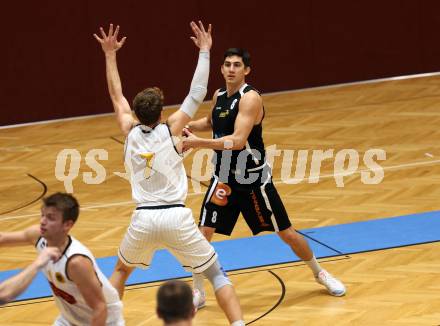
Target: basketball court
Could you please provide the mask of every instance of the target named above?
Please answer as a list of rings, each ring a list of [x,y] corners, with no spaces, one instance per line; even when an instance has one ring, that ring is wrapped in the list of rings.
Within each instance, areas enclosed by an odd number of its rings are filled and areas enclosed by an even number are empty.
[[[328,295],[324,288],[316,283],[308,268],[273,234],[268,233],[253,237],[241,217],[231,237],[217,235],[213,238],[222,263],[227,270],[240,298],[246,323],[253,325],[438,325],[440,321],[440,252],[439,248],[440,234],[440,77],[437,73],[267,94],[263,96],[266,110],[263,132],[266,147],[273,150],[273,170],[274,180],[295,228],[307,237],[323,267],[342,280],[347,288],[346,296],[338,298]],[[17,231],[39,222],[40,199],[47,194],[71,188],[82,206],[80,216],[72,234],[92,251],[106,275],[111,275],[118,246],[128,225],[133,207],[129,182],[125,178],[122,156],[124,140],[112,115],[95,116],[1,128],[0,133],[0,231]],[[130,279],[123,302],[126,325],[161,325],[155,314],[155,294],[162,281],[173,278],[191,279],[167,252],[157,252],[149,271],[137,270]],[[38,277],[27,291],[14,302],[0,308],[0,325],[50,325],[58,314],[44,278]],[[205,165],[209,159],[207,152],[192,151],[185,160],[189,184],[187,203],[197,219],[209,175]],[[0,280],[5,279],[30,263],[36,255],[32,247],[0,248]],[[194,325],[226,325],[226,320],[218,305],[207,281],[208,305],[197,313]],[[201,117],[211,109],[206,102],[196,117]],[[327,154],[319,165],[317,159]],[[368,157],[376,162],[374,167]]]

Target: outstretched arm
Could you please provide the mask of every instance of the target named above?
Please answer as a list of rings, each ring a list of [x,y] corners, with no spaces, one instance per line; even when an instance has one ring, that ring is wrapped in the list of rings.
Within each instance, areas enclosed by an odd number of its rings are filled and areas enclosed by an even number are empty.
[[[40,230],[38,225],[35,225],[21,231],[11,232],[0,232],[0,247],[5,246],[9,246],[30,245],[28,244],[34,245],[40,236]]]
[[[174,136],[180,136],[183,128],[195,115],[207,92],[207,87],[209,76],[209,62],[210,64],[209,52],[212,45],[212,35],[211,37],[212,27],[210,23],[207,32],[200,20],[198,25],[193,22],[189,23],[195,36],[191,37],[191,38],[197,47],[200,49],[198,62],[191,84],[189,93],[182,104],[179,110],[175,112],[168,118],[167,122],[170,128],[171,132]]]
[[[233,134],[214,139],[201,138],[193,134],[190,130],[184,129],[184,135],[187,136],[182,140],[183,152],[191,148],[205,148],[217,150],[240,150],[244,148],[247,140],[252,129],[258,120],[258,116],[262,111],[262,100],[256,91],[249,91],[244,95],[240,101],[239,110],[234,126],[234,130]]]
[[[191,131],[195,132],[206,131],[211,131],[212,129],[212,119],[211,121],[212,114],[210,111],[206,116],[202,118],[197,120],[191,121],[185,127]],[[211,106],[214,107],[216,103],[219,90],[218,88],[214,93]]]
[[[96,34],[94,34],[95,39],[99,42],[105,55],[106,67],[106,75],[109,94],[113,104],[119,126],[124,135],[127,135],[132,127],[135,120],[132,115],[131,109],[128,102],[124,96],[122,90],[122,86],[118,70],[117,63],[116,52],[125,44],[126,37],[124,37],[118,42],[119,25],[114,31],[112,23],[110,25],[108,33],[107,35],[101,26],[100,30],[101,38]]]
[[[11,301],[20,294],[28,287],[39,270],[42,268],[51,260],[55,261],[58,260],[61,254],[58,248],[54,247],[48,247],[43,250],[39,255],[35,261],[18,274],[14,276],[0,284],[0,305],[5,304]]]

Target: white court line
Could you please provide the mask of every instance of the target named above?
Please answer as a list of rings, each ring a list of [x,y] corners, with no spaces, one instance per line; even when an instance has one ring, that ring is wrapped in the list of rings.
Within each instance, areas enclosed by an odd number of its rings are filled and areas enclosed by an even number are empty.
[[[29,217],[34,217],[39,216],[42,214],[40,213],[34,213],[32,214],[28,214],[16,216],[12,216],[8,217],[8,216],[5,217],[0,219],[0,221],[16,219],[19,219]]]
[[[104,208],[116,206],[122,206],[129,205],[135,207],[135,203],[132,201],[124,201],[122,202],[117,202],[105,204],[101,204],[86,206],[82,206],[81,205],[80,210],[89,210],[97,208]],[[40,216],[41,213],[34,213],[32,214],[28,214],[13,216],[8,216],[0,218],[0,222],[3,221],[8,220],[19,219],[29,217],[36,217]],[[201,195],[201,194],[205,194],[205,192],[195,192],[193,193],[189,193],[186,197]]]
[[[424,73],[418,74],[397,76],[393,77],[389,77],[359,81],[343,83],[328,85],[312,87],[280,91],[270,92],[266,93],[262,93],[262,95],[274,95],[290,93],[295,93],[311,91],[336,88],[347,86],[369,84],[378,83],[382,82],[391,81],[410,79],[416,78],[431,77],[440,75],[440,72],[432,72],[428,73]]]
[[[313,87],[272,92],[262,93],[262,95],[275,95],[289,93],[295,93],[318,90],[325,89],[329,89],[347,86],[356,85],[375,83],[389,81],[401,80],[408,79],[428,77],[440,75],[440,72],[429,72],[431,73],[426,73],[407,75],[398,76],[367,80],[343,83],[328,85]],[[3,129],[14,128],[33,125],[37,125],[41,124],[75,120],[86,119],[103,116],[107,116],[114,115],[113,110],[112,112],[81,116],[57,119],[25,123],[1,126],[0,125],[0,130]],[[162,107],[165,109],[176,108],[181,104],[174,104]],[[211,103],[211,100],[207,100],[202,103]]]
[[[87,115],[72,117],[62,118],[58,119],[46,120],[32,122],[16,124],[10,125],[0,126],[0,130],[3,129],[15,128],[35,125],[46,124],[54,123],[58,122],[71,121],[86,119],[90,119],[98,117],[102,117],[114,115],[115,114],[112,110],[112,112]],[[180,105],[181,104],[177,104],[173,105],[169,105],[163,106],[163,109],[168,109],[176,107]],[[208,101],[204,101],[204,103],[208,103],[212,101],[210,100]],[[16,137],[14,138],[18,138],[20,137]]]
[[[0,166],[0,170],[25,170],[29,169],[27,167],[19,166]]]
[[[285,180],[281,180],[277,179],[278,180],[273,183],[277,184],[282,183],[290,184],[288,182],[296,183],[300,183],[300,182],[305,180],[309,181],[312,180],[330,178],[334,177],[343,176],[349,177],[353,175],[359,174],[363,172],[372,172],[384,170],[394,170],[404,168],[411,168],[419,166],[437,164],[435,163],[440,163],[440,160],[432,160],[428,161],[424,161],[411,163],[402,164],[374,169],[366,169],[358,170],[349,175],[345,175],[344,173],[330,174],[323,175],[315,176],[310,177],[301,179],[289,178]]]
[[[424,161],[411,163],[407,163],[393,166],[383,167],[382,166],[382,170],[397,170],[407,168],[412,168],[420,166],[429,165],[440,163],[440,160],[431,160],[429,161]],[[86,206],[81,207],[82,210],[87,210],[97,208],[105,208],[109,207],[118,206],[130,205],[134,207],[136,205],[131,201],[126,201],[122,202],[118,202],[106,204],[102,204]],[[13,216],[8,216],[0,218],[0,222],[8,220],[19,219],[29,217],[35,217],[40,216],[40,213],[36,213],[32,214],[29,214]],[[273,184],[279,184],[283,183],[287,184],[286,181],[294,181],[298,183],[305,180],[316,179],[318,177],[307,177],[309,178],[298,179],[274,180]],[[381,169],[364,169],[353,172],[353,174],[347,176],[347,177],[364,172],[380,171]],[[342,176],[345,174],[334,174],[320,175],[318,179],[323,179],[338,176]],[[188,193],[187,197],[195,196],[205,194],[205,192],[196,192],[192,193]]]

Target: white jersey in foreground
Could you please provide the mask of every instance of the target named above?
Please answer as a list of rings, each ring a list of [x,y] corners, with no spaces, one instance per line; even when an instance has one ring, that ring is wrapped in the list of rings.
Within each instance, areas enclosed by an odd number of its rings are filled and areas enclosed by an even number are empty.
[[[142,125],[135,126],[128,134],[125,143],[125,164],[130,173],[130,179],[132,190],[132,197],[138,206],[150,206],[179,204],[183,204],[186,198],[188,185],[185,171],[182,160],[182,155],[177,152],[169,129],[166,124],[161,123],[152,128]]]
[[[67,274],[67,264],[70,258],[76,255],[86,256],[92,261],[97,277],[102,285],[102,289],[107,305],[107,318],[106,325],[119,326],[124,324],[122,309],[122,304],[116,290],[110,283],[98,267],[94,258],[90,251],[75,238],[69,236],[69,243],[59,260],[55,263],[51,261],[42,270],[48,280],[53,293],[55,301],[62,315],[55,321],[54,325],[91,325],[92,310],[85,301],[76,284],[70,280]],[[47,240],[41,237],[37,242],[36,248],[39,253],[47,246]]]

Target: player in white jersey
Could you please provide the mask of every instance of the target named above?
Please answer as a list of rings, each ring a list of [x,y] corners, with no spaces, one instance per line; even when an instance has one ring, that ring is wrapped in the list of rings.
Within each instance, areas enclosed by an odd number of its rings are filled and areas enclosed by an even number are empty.
[[[98,267],[93,256],[89,250],[77,240],[68,234],[76,221],[79,214],[79,205],[75,198],[69,194],[56,193],[43,199],[40,225],[36,225],[19,232],[0,233],[0,246],[31,244],[36,246],[37,251],[41,252],[47,247],[57,247],[62,254],[59,260],[50,262],[43,268],[43,272],[47,278],[54,295],[55,301],[60,311],[60,315],[53,324],[57,326],[80,325],[106,325],[119,326],[125,324],[122,313],[122,304],[116,290],[102,273]]]
[[[31,283],[34,278],[41,269],[51,260],[56,261],[59,259],[61,254],[58,248],[52,247],[48,247],[41,251],[37,258],[28,266],[19,273],[1,283],[0,286],[0,305],[3,305],[13,300],[24,291]]]
[[[146,206],[169,205],[178,204],[183,205],[187,194],[187,179],[184,167],[182,163],[182,156],[177,151],[174,145],[170,130],[167,124],[161,123],[152,128],[140,124],[131,129],[125,143],[125,165],[128,169],[130,173],[130,180],[132,187],[132,197],[138,206]]]
[[[110,280],[118,290],[122,299],[125,282],[135,267],[147,268],[156,249],[163,248],[170,250],[186,270],[205,275],[213,285],[217,300],[232,325],[244,325],[240,304],[230,281],[222,269],[212,246],[208,243],[195,225],[191,210],[184,207],[187,191],[187,181],[182,159],[181,144],[174,139],[181,135],[183,127],[191,120],[206,95],[209,72],[209,52],[212,44],[211,25],[206,32],[200,20],[198,25],[191,21],[191,26],[194,36],[190,38],[200,50],[198,62],[189,93],[179,110],[170,115],[165,124],[161,122],[163,95],[159,88],[147,88],[136,95],[133,105],[137,120],[132,115],[131,108],[122,92],[122,87],[117,67],[116,52],[124,45],[125,37],[118,41],[119,26],[114,30],[111,24],[107,35],[101,27],[101,37],[94,35],[104,51],[106,62],[106,73],[109,92],[120,128],[126,137],[125,148],[125,162],[130,171],[130,176],[133,198],[137,206],[132,216],[131,222],[119,248],[118,254],[119,258],[113,274]],[[194,297],[195,305],[199,306],[199,297],[197,291]]]

